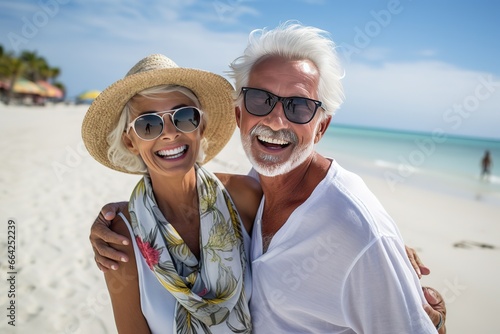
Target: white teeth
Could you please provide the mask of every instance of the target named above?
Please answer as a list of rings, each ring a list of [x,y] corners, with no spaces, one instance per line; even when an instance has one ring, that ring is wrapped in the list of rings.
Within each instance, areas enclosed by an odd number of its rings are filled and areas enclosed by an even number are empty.
[[[261,141],[266,142],[272,144],[281,145],[285,145],[289,144],[289,142],[273,138],[259,136],[258,139]]]
[[[182,154],[187,148],[188,147],[185,145],[172,149],[157,151],[157,155],[164,157],[172,158],[176,158],[182,155]]]
[[[182,156],[182,153],[179,153],[179,154],[171,156],[166,157],[164,158],[170,159],[174,159],[179,157]]]

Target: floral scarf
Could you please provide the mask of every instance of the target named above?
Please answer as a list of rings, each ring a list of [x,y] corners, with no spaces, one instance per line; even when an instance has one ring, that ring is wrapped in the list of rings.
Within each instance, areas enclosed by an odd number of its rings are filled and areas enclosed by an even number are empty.
[[[129,209],[133,229],[138,246],[148,265],[164,288],[168,290],[177,300],[174,329],[175,333],[251,333],[251,319],[243,285],[246,262],[240,218],[225,188],[215,176],[201,167],[195,165],[199,203],[200,229],[200,261],[193,255],[178,233],[163,215],[156,204],[149,176],[144,176],[136,186],[130,198]]]

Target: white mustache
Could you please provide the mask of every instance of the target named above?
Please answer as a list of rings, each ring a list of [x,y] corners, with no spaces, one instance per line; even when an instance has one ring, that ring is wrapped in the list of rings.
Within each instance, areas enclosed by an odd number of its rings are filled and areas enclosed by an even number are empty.
[[[257,125],[251,129],[250,134],[252,136],[261,136],[288,142],[292,144],[298,144],[298,139],[297,135],[293,132],[289,130],[282,129],[282,130],[275,131],[268,127],[263,125]]]

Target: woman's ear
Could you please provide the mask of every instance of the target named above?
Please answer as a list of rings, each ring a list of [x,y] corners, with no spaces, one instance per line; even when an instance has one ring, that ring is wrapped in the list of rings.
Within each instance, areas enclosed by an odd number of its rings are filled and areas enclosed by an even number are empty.
[[[207,121],[203,120],[203,121],[200,127],[200,137],[203,137],[207,124]]]
[[[127,149],[133,154],[138,155],[139,155],[139,152],[134,143],[131,137],[128,132],[123,132],[122,137],[122,141]]]
[[[329,125],[331,121],[331,116],[328,116],[322,120],[318,125],[316,131],[315,137],[314,139],[314,143],[317,144],[323,136],[328,128]]]

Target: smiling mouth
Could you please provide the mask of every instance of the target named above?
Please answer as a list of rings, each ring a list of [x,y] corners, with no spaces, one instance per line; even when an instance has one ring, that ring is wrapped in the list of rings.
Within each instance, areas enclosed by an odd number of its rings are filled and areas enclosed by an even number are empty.
[[[178,158],[187,152],[188,146],[184,145],[173,149],[163,150],[157,151],[155,154],[160,157],[164,159],[174,159]]]
[[[279,139],[261,136],[257,136],[258,141],[264,146],[267,148],[277,149],[278,148],[284,148],[291,144],[290,143],[290,142]]]

